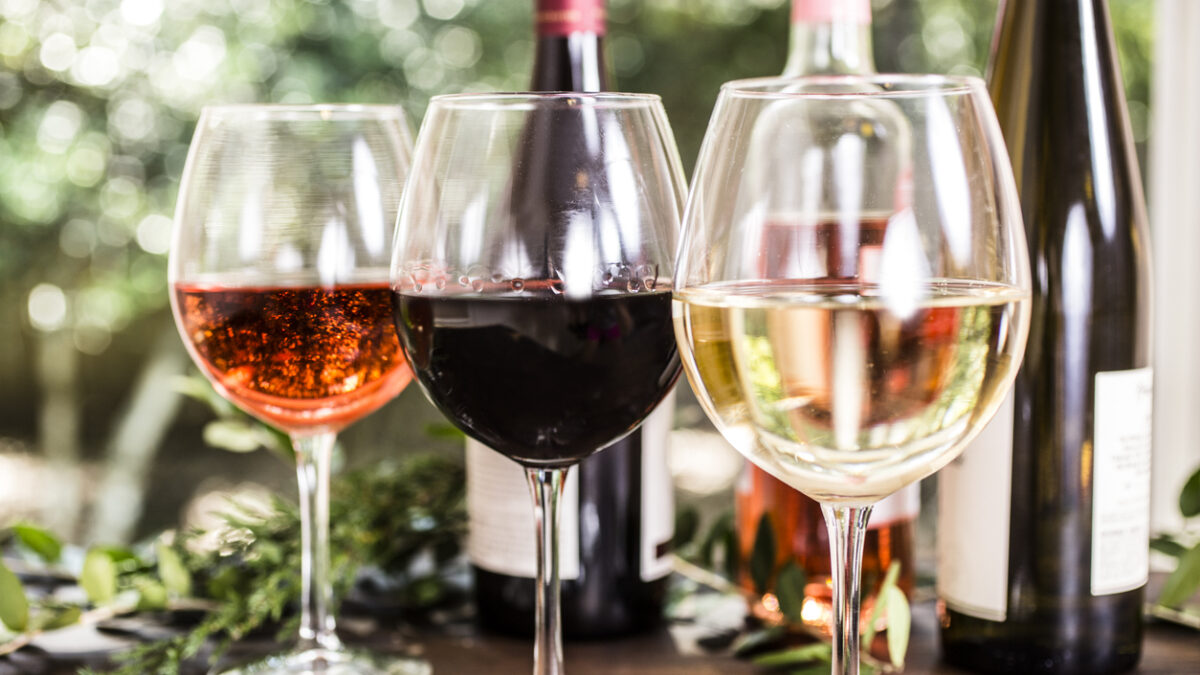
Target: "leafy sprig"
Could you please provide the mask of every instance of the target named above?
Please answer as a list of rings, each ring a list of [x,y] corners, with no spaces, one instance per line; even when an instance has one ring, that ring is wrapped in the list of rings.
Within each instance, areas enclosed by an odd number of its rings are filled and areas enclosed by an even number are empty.
[[[810,628],[801,616],[807,579],[804,571],[795,561],[785,557],[781,562],[769,513],[764,513],[756,527],[755,538],[747,557],[741,557],[732,513],[725,512],[702,534],[697,513],[684,509],[676,517],[678,562],[676,570],[697,582],[723,593],[736,593],[755,603],[769,592],[778,603],[778,610],[762,627],[739,635],[733,646],[734,653],[752,660],[756,665],[770,669],[786,668],[795,675],[827,673],[832,652],[830,638]],[[875,604],[862,638],[862,669],[865,674],[902,671],[911,629],[911,612],[907,597],[897,584],[901,566],[894,560],[877,589]],[[888,662],[880,661],[869,654],[879,625],[887,625]],[[816,641],[798,646],[789,646],[796,632]],[[748,591],[735,582],[744,569],[754,590]]]
[[[1177,559],[1176,568],[1168,577],[1157,599],[1149,608],[1151,614],[1160,618],[1200,629],[1200,605],[1188,604],[1200,588],[1200,541],[1190,542],[1181,535],[1163,534],[1151,539],[1151,549]],[[1180,513],[1187,519],[1200,516],[1200,468],[1186,481],[1179,498]]]
[[[215,550],[201,550],[197,544],[212,533],[199,531],[180,533],[171,542],[161,538],[143,552],[118,547],[97,547],[88,551],[75,582],[87,593],[87,604],[66,604],[28,592],[10,569],[0,562],[0,620],[15,636],[0,646],[0,655],[26,645],[41,632],[79,621],[95,623],[123,613],[199,606],[208,610],[196,626],[177,636],[139,646],[118,657],[117,675],[176,674],[188,660],[202,657],[214,662],[236,641],[258,631],[273,629],[281,641],[293,635],[298,617],[291,611],[300,593],[300,524],[296,507],[277,497],[265,512],[233,503],[221,517],[222,544]],[[453,593],[446,563],[458,556],[466,524],[463,469],[458,463],[438,456],[419,456],[394,466],[376,466],[342,475],[333,485],[331,501],[331,577],[337,596],[344,597],[366,566],[380,569],[388,578],[398,579],[399,603],[411,608],[433,607]],[[11,530],[10,537],[23,551],[37,556],[47,565],[55,563],[62,546],[49,532],[25,524]],[[413,573],[417,559],[429,555],[437,562],[429,571]]]

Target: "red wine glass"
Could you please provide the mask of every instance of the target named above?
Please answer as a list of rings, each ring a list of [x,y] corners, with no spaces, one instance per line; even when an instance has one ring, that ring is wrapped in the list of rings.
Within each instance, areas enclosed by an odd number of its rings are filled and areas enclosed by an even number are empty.
[[[285,431],[292,439],[297,470],[302,537],[302,590],[299,641],[294,651],[230,672],[245,673],[428,673],[428,664],[401,657],[387,659],[345,650],[336,633],[329,576],[328,523],[330,459],[338,431],[396,396],[411,378],[392,323],[391,296],[387,275],[396,214],[411,160],[411,141],[401,109],[389,106],[232,106],[205,107],[198,123],[183,176],[169,261],[171,302],[178,329],[194,361],[221,395],[252,415]]]
[[[411,183],[401,213],[391,274],[396,298],[396,322],[404,350],[425,395],[463,432],[524,466],[534,501],[538,546],[534,672],[543,675],[562,673],[556,515],[560,491],[570,466],[632,431],[663,399],[677,379],[680,365],[672,331],[669,283],[684,192],[682,172],[661,101],[651,94],[559,94],[450,95],[433,99],[419,133]]]
[[[676,324],[685,371],[707,414],[731,444],[763,470],[821,503],[831,542],[834,647],[832,670],[839,675],[859,673],[859,579],[864,531],[874,503],[950,463],[998,409],[1012,383],[1023,353],[1029,317],[1030,273],[1019,204],[1009,162],[989,98],[979,79],[887,75],[759,79],[727,83],[721,90],[700,155],[687,210],[674,283]]]

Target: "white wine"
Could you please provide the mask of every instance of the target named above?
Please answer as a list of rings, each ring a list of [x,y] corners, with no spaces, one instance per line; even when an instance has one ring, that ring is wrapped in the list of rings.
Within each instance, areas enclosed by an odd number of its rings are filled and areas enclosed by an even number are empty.
[[[895,297],[880,292],[880,286],[853,282],[783,280],[709,284],[677,291],[674,310],[676,335],[682,346],[685,370],[709,415],[738,449],[772,474],[817,500],[869,504],[939,469],[996,409],[1020,359],[1029,294],[1007,285],[934,279],[913,296]]]

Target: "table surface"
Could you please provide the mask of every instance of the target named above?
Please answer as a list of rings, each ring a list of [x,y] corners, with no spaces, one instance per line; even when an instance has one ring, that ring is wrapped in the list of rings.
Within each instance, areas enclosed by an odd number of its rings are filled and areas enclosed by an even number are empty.
[[[726,654],[705,653],[689,647],[690,639],[676,637],[668,627],[648,635],[611,642],[588,642],[568,643],[565,647],[565,662],[572,675],[735,675],[767,672]],[[450,636],[429,635],[422,638],[425,655],[433,664],[435,674],[496,673],[502,675],[528,673],[532,667],[531,641],[479,635]],[[1135,673],[1161,675],[1194,675],[1200,672],[1200,637],[1195,630],[1153,621],[1148,627],[1142,661]],[[906,672],[936,675],[960,675],[965,672],[940,663],[938,657],[936,617],[931,603],[916,606]]]
[[[644,635],[620,640],[568,643],[565,648],[566,663],[572,675],[761,675],[767,672],[725,653],[706,652],[696,646],[685,625],[666,627]],[[413,641],[433,665],[435,675],[464,675],[482,673],[497,675],[522,675],[532,670],[532,641],[479,634],[469,626],[459,625],[452,631],[430,630],[417,633]],[[1200,672],[1200,635],[1194,630],[1152,620],[1148,627],[1142,661],[1135,673],[1146,675],[1193,675]],[[960,675],[964,672],[939,663],[935,612],[932,603],[922,603],[913,608],[913,630],[905,672],[933,675]],[[87,658],[72,658],[63,654],[24,654],[8,659],[0,658],[0,675],[68,675],[84,664],[102,669],[106,659],[94,652]],[[401,641],[394,632],[374,630],[367,640],[375,649],[388,650],[400,647]],[[115,642],[117,650],[132,646],[133,641]],[[66,634],[62,639],[69,641],[78,639]]]

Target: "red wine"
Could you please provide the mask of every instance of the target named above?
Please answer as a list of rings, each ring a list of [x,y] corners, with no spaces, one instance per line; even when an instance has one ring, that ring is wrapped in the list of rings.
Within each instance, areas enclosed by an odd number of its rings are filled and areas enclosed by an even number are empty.
[[[237,287],[181,283],[174,286],[183,336],[221,393],[244,410],[287,431],[336,430],[358,419],[397,395],[411,379],[392,323],[391,290],[387,284],[351,285],[332,287]]]
[[[942,645],[946,661],[977,672],[1101,674],[1131,670],[1140,659],[1143,595],[1148,569],[1151,392],[1149,239],[1141,187],[1107,9],[1103,0],[1005,0],[993,45],[989,84],[1011,157],[1023,208],[1034,281],[1029,343],[1007,416],[999,416],[939,481],[939,594],[942,605]]]
[[[396,293],[396,320],[414,371],[432,402],[470,436],[525,466],[569,466],[633,430],[660,402],[677,380],[680,364],[671,321],[671,293],[664,291],[600,294],[584,299],[569,299],[546,286],[528,282],[525,291],[514,294],[445,296]]]
[[[652,414],[645,431],[640,428],[583,461],[568,476],[568,499],[560,510],[563,633],[567,638],[616,636],[643,630],[661,617],[670,565],[669,544],[673,531],[672,483],[666,465],[666,440],[673,414],[667,402]],[[487,522],[486,527],[473,528],[468,547],[475,575],[474,591],[479,624],[490,631],[531,636],[534,625],[533,518],[523,475],[491,460],[483,446],[469,443],[467,458],[468,506],[473,522]],[[556,119],[553,114],[537,114],[529,121],[522,144],[530,150],[513,186],[513,219],[522,225],[527,250],[540,255],[546,242],[567,226],[557,215],[572,210],[577,191],[573,180],[580,166],[587,167],[588,183],[611,192],[607,160],[622,151],[620,137],[601,135],[606,145],[600,153],[589,150],[577,120]],[[605,7],[603,0],[535,0],[536,46],[531,88],[536,91],[594,92],[607,90],[611,81],[604,53]],[[548,260],[547,275],[556,261]]]

